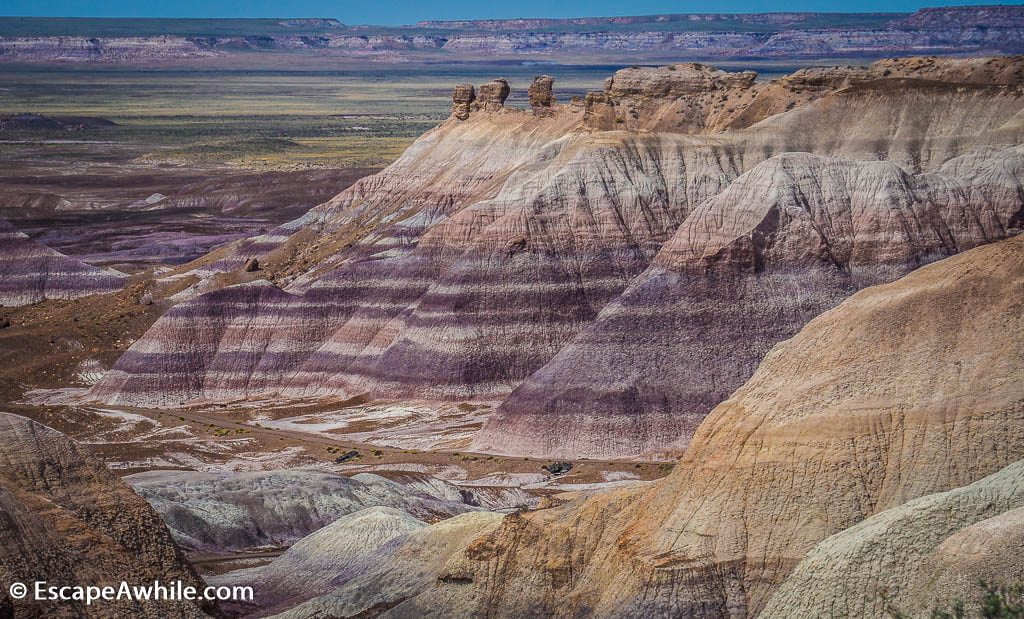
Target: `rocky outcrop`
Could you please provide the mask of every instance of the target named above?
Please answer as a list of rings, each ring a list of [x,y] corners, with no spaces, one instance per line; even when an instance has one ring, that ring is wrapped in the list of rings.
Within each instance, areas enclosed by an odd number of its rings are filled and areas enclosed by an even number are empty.
[[[555,97],[553,91],[554,78],[550,76],[544,75],[535,77],[528,89],[528,95],[529,103],[535,115],[541,116],[549,114],[553,105],[555,104]]]
[[[770,82],[755,82],[756,73],[749,71],[730,73],[697,63],[684,63],[661,67],[635,67],[620,70],[607,80],[603,92],[589,92],[584,101],[586,126],[599,130],[632,129],[694,133],[711,133],[748,128],[769,117],[800,107],[850,87],[873,82],[898,78],[979,85],[1019,86],[1024,82],[1023,57],[1005,57],[949,59],[930,56],[886,59],[865,67],[815,67],[803,69]],[[891,88],[894,82],[886,80],[885,87]]]
[[[882,162],[850,162],[804,154],[780,155],[760,164],[691,214],[645,272],[587,328],[508,397],[473,441],[476,450],[555,457],[621,457],[685,446],[706,413],[742,384],[773,345],[796,334],[805,323],[860,288],[892,280],[928,262],[1020,232],[1024,221],[1024,149],[1018,147],[991,154],[952,160],[934,174],[911,176],[893,164]]]
[[[186,602],[156,601],[137,603],[130,600],[99,602],[87,608],[84,601],[40,602],[11,599],[6,588],[10,583],[44,581],[53,586],[119,586],[121,580],[135,586],[181,581],[184,586],[202,587],[200,580],[184,560],[156,513],[100,462],[59,432],[22,417],[0,412],[0,536],[0,579],[6,584],[0,592],[0,612],[19,617],[86,616],[202,617],[215,609]]]
[[[719,70],[699,63],[683,63],[662,67],[636,67],[619,70],[605,82],[604,92],[589,93],[585,100],[587,126],[596,129],[644,129],[690,133],[702,133],[718,130],[730,122],[722,119],[738,109],[743,111],[759,89],[753,89],[757,73],[750,71],[733,73]]]
[[[95,267],[51,249],[31,239],[0,218],[0,244],[4,248],[0,253],[0,305],[15,306],[36,303],[45,299],[73,299],[91,295],[111,293],[121,289],[127,281],[127,276],[116,271]]]
[[[510,93],[510,87],[506,79],[498,78],[481,85],[478,90],[468,83],[456,85],[453,94],[452,115],[459,120],[466,120],[473,111],[498,112],[504,108],[504,103]]]
[[[180,545],[194,551],[224,553],[263,547],[287,546],[346,515],[371,507],[385,507],[397,509],[416,518],[432,522],[477,509],[461,501],[439,498],[372,474],[360,474],[352,477],[307,470],[282,470],[267,472],[241,473],[205,473],[170,471],[154,471],[130,476],[125,479],[161,515]]]
[[[979,581],[1005,587],[1019,584],[1024,576],[1024,559],[1019,552],[1024,536],[1024,460],[970,485],[941,493],[928,495],[876,515],[820,542],[802,561],[774,595],[761,617],[773,618],[834,615],[865,617],[889,617],[887,604],[913,616],[932,616],[933,609],[950,609],[956,600],[964,602],[970,617],[978,611]]]
[[[425,576],[378,580],[369,597],[348,586],[318,604],[349,616],[377,605],[397,614],[463,614],[580,616],[751,616],[759,612],[804,556],[822,541],[864,520],[915,499],[973,483],[1021,459],[1024,454],[1024,390],[1018,378],[1024,367],[1024,296],[1024,237],[1016,237],[923,267],[893,283],[866,289],[809,323],[797,336],[775,347],[752,378],[704,421],[687,451],[670,476],[652,488],[605,493],[582,502],[505,517],[493,533],[437,546],[437,552],[464,547]],[[388,561],[365,575],[377,578],[395,563]],[[429,539],[430,528],[416,533]]]
[[[459,120],[463,120],[467,119],[474,103],[476,99],[474,85],[466,83],[457,85],[453,91],[452,100],[452,115]]]
[[[484,111],[491,112],[499,111],[504,107],[504,103],[510,93],[510,88],[506,79],[498,78],[479,86],[476,102],[478,108]]]

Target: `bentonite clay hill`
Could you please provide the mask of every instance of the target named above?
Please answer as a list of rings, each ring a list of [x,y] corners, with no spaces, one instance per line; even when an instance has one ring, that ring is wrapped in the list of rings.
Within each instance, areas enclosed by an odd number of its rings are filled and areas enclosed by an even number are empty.
[[[773,344],[795,334],[805,323],[862,287],[892,280],[920,265],[1019,232],[1024,211],[1024,146],[980,155],[970,155],[949,161],[934,173],[912,176],[889,162],[856,162],[803,154],[778,155],[758,165],[690,215],[644,273],[589,326],[505,401],[474,441],[474,447],[487,452],[592,457],[632,455],[670,446],[683,448],[707,412],[741,385]]]
[[[1024,555],[1019,551],[1024,543],[1024,461],[1019,461],[1002,470],[968,486],[926,496],[885,511],[821,542],[801,563],[772,598],[762,617],[783,619],[798,616],[867,616],[885,614],[887,605],[918,616],[927,616],[934,610],[952,609],[957,600],[969,604],[969,616],[981,616],[978,606],[982,581],[999,587],[1024,580]]]
[[[857,578],[858,553],[869,553],[882,517],[904,532],[890,538],[902,556],[930,558],[921,570],[949,568],[948,579],[980,573],[968,564],[975,549],[1003,559],[998,544],[1014,538],[1022,481],[1018,464],[978,484],[952,492],[1024,459],[1024,290],[1024,237],[1016,237],[925,266],[893,283],[867,288],[809,323],[797,336],[773,348],[748,382],[707,416],[675,471],[653,487],[611,492],[534,512],[505,516],[499,525],[454,539],[444,530],[422,529],[404,546],[382,548],[365,574],[294,610],[290,616],[352,616],[386,607],[392,616],[450,615],[527,616],[751,616],[761,611],[808,551],[833,534],[806,561],[831,553],[845,562],[818,573],[824,584],[841,592],[843,570]],[[873,582],[913,588],[921,585],[910,568],[890,576],[873,572]],[[793,597],[778,601],[784,617],[788,603],[817,615],[814,593],[798,588],[801,595],[813,595],[807,607]],[[998,535],[988,538],[968,526],[1002,514],[1009,522],[989,522]],[[856,604],[854,616],[883,616],[879,606]],[[812,563],[793,578],[814,578]]]
[[[0,219],[0,305],[15,306],[35,303],[45,299],[73,299],[95,294],[111,293],[121,289],[127,281],[127,276],[116,271],[92,266],[72,257],[67,256],[30,239],[5,220]]]
[[[678,65],[661,70],[626,69],[613,76],[602,93],[562,104],[544,76],[531,91],[532,111],[506,110],[504,82],[457,88],[453,117],[418,140],[396,163],[266,236],[231,246],[165,279],[196,283],[174,297],[179,303],[123,355],[89,396],[108,403],[167,406],[241,397],[357,396],[435,400],[502,399],[524,384],[477,445],[498,450],[509,434],[536,422],[536,444],[507,442],[532,453],[620,456],[682,444],[700,417],[749,376],[764,350],[863,285],[887,281],[921,264],[1016,233],[1020,226],[1019,162],[1024,123],[1018,57],[982,61],[914,59],[877,64],[867,68],[803,72],[770,84],[699,65]],[[579,352],[612,309],[624,307],[657,269],[676,279],[712,261],[729,290],[708,298],[705,318],[677,313],[680,298],[714,284],[710,274],[641,298],[660,342],[691,342],[691,364],[720,350],[732,350],[694,396],[664,389],[662,371],[621,384],[620,368],[681,365],[677,347],[655,348],[657,360],[625,340]],[[525,422],[515,403],[558,371],[568,349],[587,357],[588,381],[607,386],[611,396],[592,399],[553,391]],[[760,308],[762,282],[791,282],[810,273],[827,285],[806,299],[786,298],[782,306]],[[728,326],[745,325],[743,311],[761,311],[770,321],[728,334],[710,329],[706,342],[693,332],[723,308],[736,305]],[[703,260],[695,248],[723,248],[723,260]],[[583,436],[549,428],[570,426],[579,414]],[[807,195],[776,196],[792,180]],[[655,401],[648,418],[634,403]],[[829,178],[819,187],[808,179],[820,172]],[[244,266],[254,257],[261,268],[250,273]],[[783,155],[791,151],[813,152],[820,157]],[[747,208],[766,201],[774,208]]]
[[[23,417],[0,412],[0,578],[4,583],[46,581],[52,586],[89,585],[116,587],[123,581],[133,585],[151,585],[156,579],[166,584],[181,581],[184,586],[202,587],[200,579],[184,560],[164,524],[148,504],[108,471],[105,465],[59,432]],[[190,602],[158,601],[139,603],[128,600],[103,602],[103,610],[87,609],[84,601],[47,605],[11,599],[5,586],[0,595],[0,616],[35,617],[80,617],[104,611],[109,616],[164,617],[205,617],[213,608],[202,608]]]

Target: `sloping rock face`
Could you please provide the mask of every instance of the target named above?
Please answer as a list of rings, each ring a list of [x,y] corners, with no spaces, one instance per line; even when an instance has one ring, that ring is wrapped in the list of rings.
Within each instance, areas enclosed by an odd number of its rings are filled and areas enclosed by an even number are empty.
[[[263,385],[283,382],[288,372],[319,347],[330,334],[334,309],[331,305],[284,292],[265,280],[227,288],[198,298],[193,302],[176,305],[158,321],[159,337],[145,336],[95,387],[95,394],[115,402],[126,401],[119,395],[129,390],[138,394],[132,401],[162,406],[182,405],[198,396],[211,399],[231,397],[235,393],[261,389]],[[206,346],[207,342],[218,342],[215,346]]]
[[[34,303],[47,299],[73,299],[96,294],[110,293],[121,289],[127,281],[127,275],[114,271],[95,267],[51,249],[32,240],[4,220],[0,220],[0,305],[15,306]]]
[[[457,485],[426,474],[401,471],[379,471],[374,477],[378,475],[394,482],[415,493],[420,493],[446,500],[478,507],[491,511],[505,511],[535,507],[541,501],[538,497],[530,494],[518,487],[510,486],[479,485],[464,482]],[[355,477],[362,479],[361,475]]]
[[[181,555],[156,513],[125,484],[114,477],[101,463],[59,432],[19,416],[0,412],[0,536],[0,579],[6,584],[0,595],[0,613],[20,617],[89,616],[202,617],[214,608],[202,608],[186,602],[154,601],[138,604],[129,600],[102,602],[87,608],[84,602],[33,602],[11,599],[5,586],[15,582],[47,581],[53,586],[79,585],[118,586],[122,580],[134,585],[151,585],[155,579],[165,583],[178,581],[201,589],[201,581]]]
[[[364,474],[351,477],[305,470],[283,470],[257,473],[204,473],[169,471],[156,471],[129,476],[126,481],[153,506],[167,524],[178,543],[191,550],[210,552],[229,552],[269,546],[287,546],[345,515],[376,506],[394,508],[422,520],[434,521],[477,509],[458,500],[448,500],[414,490],[376,475]]]
[[[252,586],[257,595],[253,601],[265,614],[276,609],[284,610],[307,600],[330,592],[346,574],[358,574],[355,568],[379,551],[386,544],[397,537],[423,529],[428,525],[403,511],[387,507],[372,507],[340,517],[332,523],[299,540],[284,553],[266,566],[235,571],[207,579],[212,586]]]
[[[852,162],[805,154],[780,155],[758,165],[690,215],[647,270],[582,333],[511,394],[474,440],[474,449],[518,454],[601,457],[631,456],[670,447],[683,449],[705,415],[751,375],[762,357],[776,343],[792,336],[808,321],[862,287],[890,281],[925,263],[1021,232],[1024,215],[1024,146],[954,159],[934,173],[912,176],[888,162]]]
[[[874,88],[844,89],[740,131],[707,136],[675,131],[590,131],[578,106],[555,106],[543,116],[509,110],[471,112],[467,120],[452,119],[421,138],[389,169],[365,179],[297,221],[213,256],[192,273],[202,280],[174,298],[185,301],[141,338],[91,392],[96,399],[108,402],[165,406],[200,400],[253,396],[299,397],[331,395],[451,400],[503,398],[556,355],[641,273],[694,209],[723,191],[736,177],[779,152],[801,150],[859,159],[890,158],[909,172],[936,171],[943,162],[974,150],[1018,144],[1024,132],[1024,99],[1017,88],[886,79]],[[222,286],[237,279],[247,260],[257,258],[263,275],[286,291]]]
[[[371,613],[395,613],[400,615],[405,609],[400,606],[400,600],[413,595],[432,584],[439,578],[446,578],[443,567],[452,557],[467,551],[467,546],[475,539],[496,529],[502,522],[502,515],[486,512],[461,515],[438,524],[412,532],[385,545],[359,563],[352,564],[338,575],[334,583],[332,592],[309,601],[279,615],[283,619],[299,619],[311,617],[342,617],[357,616],[365,610],[372,609]],[[463,608],[453,605],[434,607],[431,613],[447,616],[457,615]]]
[[[1016,584],[1024,577],[1024,557],[1019,553],[1024,536],[1024,460],[968,486],[919,498],[870,518],[819,543],[788,577],[760,616],[774,618],[835,615],[865,617],[886,617],[888,604],[914,616],[930,617],[933,609],[949,609],[955,600],[964,601],[972,614],[978,611],[979,580],[1004,587]]]
[[[653,488],[601,494],[584,502],[506,517],[494,532],[470,541],[429,578],[410,579],[397,586],[381,580],[370,600],[346,589],[333,601],[349,615],[378,604],[395,615],[486,614],[501,616],[752,616],[761,610],[786,576],[819,542],[869,517],[927,495],[970,484],[1021,459],[1024,454],[1024,388],[1018,379],[1024,369],[1024,237],[1017,237],[926,266],[893,283],[865,289],[808,324],[797,336],[775,347],[750,380],[710,414],[672,474]]]

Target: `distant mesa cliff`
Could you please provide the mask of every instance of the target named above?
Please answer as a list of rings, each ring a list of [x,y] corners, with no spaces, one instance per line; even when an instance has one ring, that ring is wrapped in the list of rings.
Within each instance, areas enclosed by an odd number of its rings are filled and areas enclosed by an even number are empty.
[[[588,17],[557,19],[532,18],[473,20],[420,21],[415,26],[422,28],[505,31],[510,30],[532,30],[573,26],[584,26],[596,29],[609,26],[677,23],[681,22],[712,23],[726,29],[731,25],[788,26],[799,26],[809,22],[838,17],[835,13],[810,12],[781,12],[773,13],[729,14],[725,13],[665,14],[634,16]],[[856,18],[867,20],[876,20],[880,26],[902,15],[892,13],[857,13]]]
[[[906,29],[939,30],[952,27],[957,28],[988,28],[994,26],[1000,28],[1024,28],[1024,11],[1020,5],[991,5],[993,6],[957,7],[943,7],[923,8],[905,18],[889,22],[891,27]]]
[[[621,60],[625,55],[642,58],[644,54],[697,58],[825,58],[902,53],[1024,53],[1024,6],[925,8],[913,15],[889,14],[771,13],[744,15],[660,15],[616,18],[540,19],[440,22],[421,22],[416,29],[403,28],[349,27],[326,20],[286,20],[273,23],[274,28],[242,35],[234,25],[229,34],[218,34],[217,28],[194,26],[158,36],[59,36],[40,26],[48,36],[10,35],[0,37],[0,60],[83,62],[135,62],[212,57],[244,51],[304,51],[342,55],[357,53],[370,58],[380,54],[389,58],[456,54],[462,57],[580,52]],[[4,30],[22,33],[26,28]]]
[[[108,119],[97,117],[73,116],[48,116],[31,113],[16,113],[14,114],[0,114],[0,131],[40,131],[57,130],[78,131],[116,126],[116,123]]]

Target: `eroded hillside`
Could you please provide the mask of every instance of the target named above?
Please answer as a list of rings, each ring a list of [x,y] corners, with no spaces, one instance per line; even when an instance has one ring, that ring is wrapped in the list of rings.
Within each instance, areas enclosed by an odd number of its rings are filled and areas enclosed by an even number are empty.
[[[508,110],[506,82],[456,88],[453,117],[417,141],[396,163],[270,234],[233,245],[162,279],[177,288],[174,308],[125,353],[89,396],[108,403],[168,406],[245,397],[364,397],[445,401],[508,399],[476,442],[478,449],[545,455],[628,456],[682,447],[706,412],[747,379],[766,350],[859,288],[893,279],[922,264],[1020,232],[1022,97],[1019,58],[952,60],[921,58],[879,62],[871,67],[804,72],[766,84],[697,64],[619,71],[599,94],[561,104],[549,78],[538,78],[530,90],[531,111]],[[723,117],[722,98],[741,108]]]
[[[1004,498],[980,499],[977,519],[1014,507],[1021,479],[1012,469],[946,497],[912,500],[964,486],[1019,461],[1024,453],[1024,394],[1017,379],[1023,368],[1021,288],[1024,284],[1024,236],[982,247],[922,268],[890,284],[867,288],[809,323],[796,337],[775,347],[748,382],[711,413],[671,475],[651,489],[613,492],[526,514],[507,515],[493,532],[469,532],[454,541],[440,530],[422,529],[403,546],[382,547],[374,567],[325,596],[292,610],[287,616],[350,615],[383,608],[388,616],[461,614],[522,615],[743,616],[759,612],[808,551],[827,537],[864,521],[861,531],[872,531],[874,516],[891,519],[885,510],[943,509],[943,505],[991,486]],[[942,516],[913,523],[915,538],[940,540],[951,531]],[[946,546],[947,566],[971,559]],[[396,581],[385,574],[415,572],[418,568],[427,574]],[[878,605],[862,608],[870,616],[882,616]],[[448,557],[439,565],[425,546]]]

